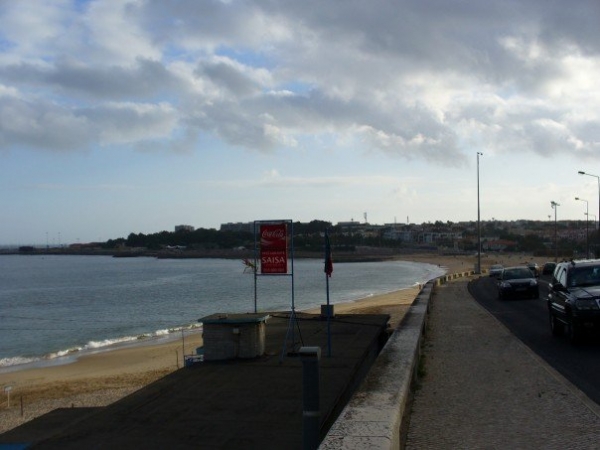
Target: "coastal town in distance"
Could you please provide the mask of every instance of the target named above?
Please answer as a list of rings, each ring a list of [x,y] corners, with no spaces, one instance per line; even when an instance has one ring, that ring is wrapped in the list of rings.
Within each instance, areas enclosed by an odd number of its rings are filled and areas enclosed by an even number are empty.
[[[300,257],[322,254],[324,230],[328,230],[334,250],[338,256],[350,256],[357,253],[378,254],[413,252],[436,252],[446,254],[471,254],[480,252],[519,252],[558,258],[579,258],[594,257],[599,246],[600,236],[595,221],[576,220],[546,221],[523,220],[509,221],[496,220],[459,222],[395,223],[380,225],[356,221],[332,223],[320,220],[314,220],[307,223],[293,222],[294,247]],[[228,257],[247,256],[254,248],[254,222],[223,223],[218,230],[199,228],[189,225],[176,225],[173,231],[161,231],[149,234],[135,233],[102,242],[29,245],[1,249],[5,253],[40,253],[111,254],[115,256],[212,257]]]

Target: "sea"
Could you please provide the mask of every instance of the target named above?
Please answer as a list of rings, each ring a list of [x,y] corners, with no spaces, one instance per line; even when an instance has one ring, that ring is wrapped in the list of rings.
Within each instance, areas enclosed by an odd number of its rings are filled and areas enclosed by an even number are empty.
[[[447,270],[436,265],[399,261],[335,263],[331,278],[326,278],[323,259],[295,259],[289,266],[289,275],[255,276],[247,269],[242,260],[222,259],[159,259],[150,257],[116,258],[107,256],[59,255],[0,255],[0,373],[27,368],[68,363],[82,355],[130,345],[141,345],[184,337],[185,333],[200,332],[200,318],[216,313],[241,313],[304,310],[328,303],[336,304],[412,287],[443,275]]]

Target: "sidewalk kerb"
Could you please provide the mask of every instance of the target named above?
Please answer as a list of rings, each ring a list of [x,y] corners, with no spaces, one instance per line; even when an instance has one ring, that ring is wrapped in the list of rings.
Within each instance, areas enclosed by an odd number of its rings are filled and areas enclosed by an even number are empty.
[[[402,423],[405,416],[411,393],[411,387],[417,371],[421,341],[428,311],[430,298],[433,291],[434,282],[430,281],[425,285],[416,298],[402,323],[398,326],[382,350],[366,378],[344,409],[321,444],[319,449],[395,449],[400,447]]]
[[[319,446],[320,449],[343,449],[347,450],[368,448],[385,450],[401,448],[404,421],[408,416],[413,383],[417,379],[422,340],[425,329],[431,299],[436,287],[456,279],[474,275],[474,271],[448,274],[429,281],[424,285],[412,304],[405,318],[398,326],[382,350],[366,378],[345,407]]]

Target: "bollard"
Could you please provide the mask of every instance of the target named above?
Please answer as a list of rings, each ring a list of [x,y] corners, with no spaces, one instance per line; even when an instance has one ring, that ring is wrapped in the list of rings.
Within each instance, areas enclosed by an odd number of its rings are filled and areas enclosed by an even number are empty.
[[[300,347],[299,354],[302,362],[303,374],[303,450],[313,450],[318,448],[319,442],[320,421],[319,376],[319,364],[321,353],[320,347]]]

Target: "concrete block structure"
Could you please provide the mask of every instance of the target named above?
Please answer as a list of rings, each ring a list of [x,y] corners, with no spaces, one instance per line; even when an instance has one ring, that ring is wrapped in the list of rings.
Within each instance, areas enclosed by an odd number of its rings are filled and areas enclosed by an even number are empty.
[[[215,314],[199,319],[203,324],[204,361],[224,360],[242,358],[242,359],[253,358],[263,355],[265,351],[265,336],[266,322],[269,317],[269,314]]]

